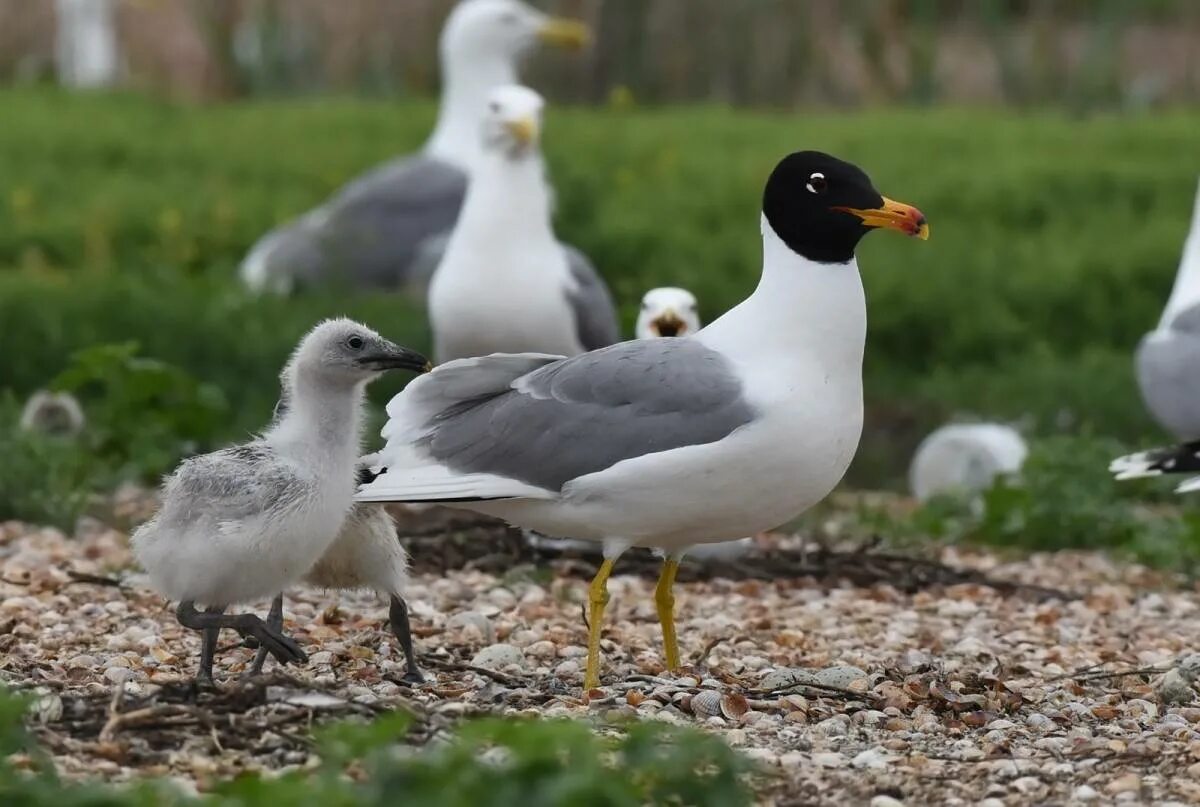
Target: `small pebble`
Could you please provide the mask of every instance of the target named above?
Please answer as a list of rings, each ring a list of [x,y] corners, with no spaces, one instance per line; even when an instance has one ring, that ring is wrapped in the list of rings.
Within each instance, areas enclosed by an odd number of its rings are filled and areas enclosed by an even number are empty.
[[[491,645],[480,650],[472,659],[471,665],[498,671],[507,667],[514,666],[523,669],[527,667],[524,653],[518,648],[512,645],[500,643]]]
[[[813,764],[819,767],[830,768],[840,768],[845,766],[846,760],[841,754],[834,752],[821,752],[812,755],[811,760]]]

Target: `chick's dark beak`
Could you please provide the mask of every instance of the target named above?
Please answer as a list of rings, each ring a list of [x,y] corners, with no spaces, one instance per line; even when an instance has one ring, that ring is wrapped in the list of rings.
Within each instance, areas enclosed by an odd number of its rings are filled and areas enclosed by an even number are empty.
[[[929,236],[929,225],[923,213],[915,207],[883,197],[883,205],[877,208],[863,209],[839,206],[834,209],[858,216],[867,227],[893,229],[922,240],[927,240]]]
[[[672,311],[669,311],[654,319],[651,324],[656,333],[661,337],[674,337],[679,335],[686,330],[686,325],[680,317]]]
[[[432,369],[432,364],[424,355],[409,349],[389,343],[380,348],[367,353],[357,359],[359,365],[375,371],[384,371],[396,369],[405,369],[417,372],[427,372]]]

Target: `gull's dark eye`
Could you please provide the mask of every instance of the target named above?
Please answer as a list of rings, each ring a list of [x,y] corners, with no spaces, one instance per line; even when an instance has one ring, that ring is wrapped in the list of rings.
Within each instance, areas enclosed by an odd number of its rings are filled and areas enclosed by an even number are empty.
[[[823,174],[819,172],[813,172],[810,176],[806,186],[808,191],[815,194],[822,194],[827,190],[828,184]]]
[[[500,15],[500,22],[506,25],[511,25],[516,24],[519,20],[519,16],[514,12],[506,12]]]
[[[496,113],[500,112],[500,106],[499,102],[493,101],[489,103],[489,108],[491,112]]]
[[[361,336],[353,335],[346,340],[346,344],[349,349],[356,351],[360,350],[365,346],[365,341]]]

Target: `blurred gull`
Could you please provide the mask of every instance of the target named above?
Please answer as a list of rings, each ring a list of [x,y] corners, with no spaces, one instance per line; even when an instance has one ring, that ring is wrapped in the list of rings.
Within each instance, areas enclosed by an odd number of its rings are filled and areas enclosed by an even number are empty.
[[[550,202],[540,144],[543,99],[535,91],[516,85],[498,88],[488,96],[487,111],[478,134],[483,146],[459,218],[430,285],[428,304],[434,339],[434,359],[438,362],[496,353],[535,352],[569,356],[611,344],[619,339],[616,313],[607,288],[586,257],[559,244],[552,229]]]
[[[918,447],[909,469],[909,484],[914,497],[923,502],[938,494],[953,493],[977,494],[988,488],[998,476],[1019,472],[1028,453],[1027,445],[1017,430],[1007,425],[992,423],[962,423],[942,426],[925,437]]]
[[[56,23],[55,58],[57,77],[62,85],[78,89],[107,88],[115,83],[119,75],[120,59],[116,23],[115,0],[55,0]]]
[[[23,408],[19,423],[21,430],[60,436],[74,436],[82,432],[86,424],[84,413],[76,398],[68,393],[52,393],[47,390],[39,390],[30,397]]]
[[[691,338],[633,340],[571,358],[535,354],[495,355],[449,362],[415,381],[390,401],[376,480],[358,491],[359,501],[437,502],[472,509],[539,532],[603,542],[606,557],[590,587],[589,640],[585,689],[598,685],[600,639],[612,563],[630,545],[649,546],[667,553],[655,598],[664,637],[666,668],[679,668],[672,591],[679,553],[696,544],[724,541],[778,526],[825,498],[841,478],[855,452],[862,428],[862,367],[867,307],[853,250],[872,228],[886,227],[924,238],[929,234],[925,218],[914,208],[882,198],[859,168],[818,152],[797,152],[780,161],[765,185],[762,210],[763,271],[759,286],[749,298]]]
[[[539,42],[576,48],[586,42],[587,28],[576,22],[552,18],[517,0],[462,0],[452,11],[443,28],[439,45],[443,84],[438,122],[420,153],[392,159],[346,185],[328,202],[262,237],[241,264],[241,278],[251,290],[287,293],[306,285],[340,280],[356,287],[395,288],[423,283],[427,278],[413,278],[417,263],[430,270],[462,203],[469,174],[480,151],[479,126],[490,93],[495,87],[516,82],[518,61]]]
[[[659,287],[649,291],[643,296],[635,328],[635,338],[641,339],[650,338],[685,336],[695,334],[701,327],[696,298],[689,290],[676,287]]]
[[[1146,406],[1157,422],[1178,440],[1189,441],[1200,439],[1200,188],[1198,188],[1191,226],[1172,291],[1157,328],[1142,339],[1135,356],[1135,368],[1139,387]]]
[[[281,374],[289,406],[263,434],[250,442],[185,460],[164,483],[160,512],[133,534],[133,550],[156,588],[169,599],[181,601],[176,614],[182,626],[203,632],[198,682],[211,682],[214,653],[219,630],[227,627],[255,640],[281,663],[304,661],[305,655],[296,643],[252,614],[224,614],[229,605],[272,596],[313,568],[337,536],[352,505],[361,432],[361,409],[366,385],[385,370],[402,368],[421,371],[428,365],[425,357],[389,342],[359,323],[341,319],[323,322],[304,337]],[[197,601],[208,608],[196,610]]]

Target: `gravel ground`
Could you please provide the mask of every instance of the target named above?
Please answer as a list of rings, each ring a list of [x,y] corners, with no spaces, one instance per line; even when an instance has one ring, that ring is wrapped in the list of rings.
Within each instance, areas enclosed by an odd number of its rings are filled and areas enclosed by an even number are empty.
[[[860,586],[812,579],[694,579],[675,588],[681,650],[690,665],[678,676],[664,675],[650,579],[619,573],[611,580],[601,689],[582,694],[585,580],[545,569],[518,567],[501,576],[467,569],[415,575],[409,600],[427,685],[414,689],[402,684],[403,661],[386,629],[387,606],[370,594],[289,591],[285,627],[310,654],[310,663],[249,686],[236,682],[253,655],[225,635],[215,671],[223,691],[197,694],[187,686],[198,649],[197,636],[175,624],[172,611],[131,569],[125,533],[92,525],[71,540],[55,530],[8,522],[0,526],[0,679],[39,694],[32,727],[66,774],[118,779],[147,774],[170,776],[195,787],[240,771],[313,764],[309,727],[326,718],[405,708],[417,715],[416,743],[451,729],[462,716],[480,713],[530,713],[601,721],[620,716],[704,726],[762,764],[761,798],[778,804],[1200,803],[1200,708],[1191,679],[1200,675],[1200,656],[1192,657],[1199,595],[1181,582],[1089,552],[1042,554],[1011,562],[986,552],[943,550],[940,561],[1002,580],[1078,593],[1079,598],[1026,595],[980,583],[932,586],[910,593],[888,583]],[[767,551],[793,552],[793,541],[774,535],[759,541]]]

